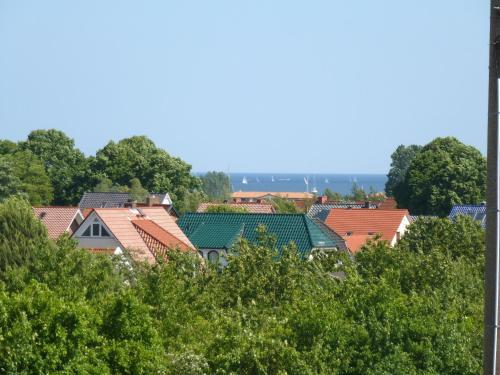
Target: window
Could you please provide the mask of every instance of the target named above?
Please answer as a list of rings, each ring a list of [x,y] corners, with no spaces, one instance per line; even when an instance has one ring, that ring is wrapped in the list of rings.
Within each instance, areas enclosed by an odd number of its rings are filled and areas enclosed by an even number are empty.
[[[350,232],[346,232],[346,236],[352,236],[353,234],[353,232],[349,231]]]
[[[218,263],[219,259],[219,255],[218,252],[213,250],[208,253],[208,260],[212,263]]]
[[[105,230],[104,226],[101,225],[101,236],[104,237],[110,237],[110,235],[106,229]]]
[[[110,234],[100,222],[96,219],[92,224],[88,226],[82,234],[82,237],[108,237],[112,236]]]
[[[90,237],[91,233],[91,226],[88,226],[86,230],[82,233],[82,237]]]

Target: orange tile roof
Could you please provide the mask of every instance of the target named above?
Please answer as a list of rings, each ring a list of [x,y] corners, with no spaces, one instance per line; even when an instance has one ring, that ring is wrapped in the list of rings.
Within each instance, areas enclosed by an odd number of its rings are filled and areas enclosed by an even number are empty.
[[[191,249],[188,245],[164,229],[154,222],[150,220],[132,220],[132,224],[134,225],[143,231],[148,235],[165,247],[170,248],[179,248],[186,251]]]
[[[405,216],[409,218],[409,212],[405,209],[382,210],[374,209],[331,209],[324,223],[347,241],[349,237],[356,236],[372,236],[376,234],[381,234],[381,239],[391,242],[396,235],[397,231]],[[360,239],[353,239],[353,242],[359,243]],[[345,235],[350,232],[350,236]]]
[[[231,196],[234,198],[253,199],[264,198],[268,196],[272,196],[277,197],[289,199],[312,199],[316,196],[312,193],[300,192],[245,192],[241,191],[239,192],[233,192]]]
[[[368,240],[374,237],[373,235],[365,235],[361,234],[359,235],[343,236],[343,238],[346,242],[346,245],[349,250],[353,253],[355,253],[359,251],[362,247],[362,246],[368,242]]]
[[[233,207],[244,208],[250,213],[259,213],[272,214],[276,212],[272,204],[266,203],[252,203],[254,202],[236,203],[232,202],[230,203],[221,203],[223,204],[215,203],[201,203],[198,207],[196,212],[206,212],[207,208],[212,206],[227,205]]]
[[[94,210],[103,223],[108,227],[112,234],[123,247],[130,250],[135,260],[153,263],[157,260],[134,225],[131,221],[148,219],[155,222],[161,229],[180,241],[193,250],[194,247],[189,240],[177,225],[175,221],[163,207],[143,207],[138,209],[120,208],[96,208]]]
[[[70,226],[77,215],[81,213],[77,207],[57,206],[44,206],[40,207],[33,207],[34,215],[41,220],[46,227],[50,238],[54,239],[66,232],[71,233]]]

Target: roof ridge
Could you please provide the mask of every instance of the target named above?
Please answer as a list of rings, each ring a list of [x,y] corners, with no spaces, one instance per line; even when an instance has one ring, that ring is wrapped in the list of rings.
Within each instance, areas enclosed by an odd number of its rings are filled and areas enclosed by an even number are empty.
[[[131,220],[132,224],[136,227],[140,226],[136,224],[139,222],[148,222],[155,226],[160,230],[168,234],[176,239],[188,247],[190,247],[189,245],[175,235],[158,224],[153,220],[149,218],[144,218],[140,219],[135,219]],[[164,245],[167,246],[167,244],[164,244],[162,240],[161,240],[151,233],[145,229],[143,228],[139,228],[146,232],[152,237]]]

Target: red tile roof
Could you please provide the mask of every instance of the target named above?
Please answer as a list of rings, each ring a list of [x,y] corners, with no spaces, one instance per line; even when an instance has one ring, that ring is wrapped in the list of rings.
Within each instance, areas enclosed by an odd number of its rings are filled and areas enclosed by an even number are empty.
[[[164,229],[154,222],[150,220],[146,220],[132,220],[132,224],[141,230],[153,239],[159,242],[160,245],[167,248],[179,248],[186,251],[191,249],[188,245]],[[142,236],[144,241],[151,248],[148,243],[148,239]]]
[[[346,241],[346,245],[349,250],[353,253],[355,253],[359,251],[362,247],[362,246],[368,242],[368,240],[374,237],[373,235],[366,235],[360,234],[362,235],[343,236],[344,240]]]
[[[296,199],[303,200],[308,199],[312,199],[316,196],[312,193],[300,192],[233,192],[231,196],[234,199],[240,198],[241,199],[252,199],[265,198],[269,196],[274,197],[279,197],[287,199]]]
[[[380,234],[382,240],[386,240],[390,242],[395,238],[398,229],[405,217],[409,217],[408,211],[404,209],[383,210],[377,209],[331,209],[324,223],[347,241],[352,242],[352,248],[348,245],[349,249],[354,252],[358,250],[366,241],[368,237]],[[359,237],[353,238],[349,240],[349,237],[362,236],[365,238]]]
[[[266,203],[254,203],[250,202],[246,203],[236,203],[230,202],[232,203],[225,203],[221,204],[217,203],[200,203],[197,209],[197,212],[206,212],[207,208],[212,206],[227,205],[231,207],[244,208],[250,213],[255,213],[274,214],[275,210],[272,204]]]
[[[146,261],[152,263],[156,261],[155,255],[142,237],[133,221],[140,220],[148,220],[153,222],[162,230],[168,234],[160,236],[157,231],[152,233],[164,240],[169,235],[176,239],[178,243],[183,243],[186,248],[194,249],[194,247],[182,231],[177,225],[173,217],[162,207],[142,207],[137,209],[121,208],[98,208],[94,209],[97,215],[124,249],[129,249],[134,259],[140,261]]]
[[[53,206],[46,206],[42,207],[33,207],[34,215],[41,220],[46,227],[50,238],[54,239],[66,232],[71,233],[71,225],[78,215],[83,219],[81,213],[77,207]]]

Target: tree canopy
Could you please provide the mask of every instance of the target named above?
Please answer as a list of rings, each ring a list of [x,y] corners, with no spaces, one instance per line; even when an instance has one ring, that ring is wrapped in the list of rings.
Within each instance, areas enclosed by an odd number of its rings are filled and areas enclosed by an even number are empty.
[[[401,191],[401,185],[404,181],[406,173],[411,162],[422,148],[422,146],[416,145],[407,146],[401,145],[391,154],[391,167],[387,176],[387,181],[385,187],[386,194],[395,198],[399,198],[402,193],[403,195],[405,191]]]
[[[213,172],[208,172],[203,176],[201,178],[203,190],[206,195],[210,201],[217,201],[222,202],[231,198],[231,190],[232,192],[229,176],[222,172],[211,171]]]
[[[205,212],[210,213],[249,213],[249,212],[245,207],[241,207],[232,205],[224,204],[219,204],[217,205],[213,205],[208,207]]]
[[[465,145],[452,136],[444,138],[437,138],[422,148],[413,158],[408,167],[403,180],[394,191],[398,206],[402,208],[408,208],[412,214],[419,214],[444,216],[448,215],[452,206],[458,204],[478,204],[485,199],[486,181],[486,160],[478,150],[471,146]]]
[[[80,199],[83,192],[93,185],[90,179],[87,161],[84,155],[79,149],[75,148],[74,140],[70,138],[63,132],[55,129],[48,130],[36,130],[31,132],[28,136],[26,141],[18,143],[21,149],[30,151],[41,160],[50,179],[54,193],[53,203],[59,205],[76,204]]]
[[[201,190],[201,183],[200,179],[190,174],[191,166],[179,158],[170,156],[166,151],[158,147],[148,138],[144,136],[135,136],[123,139],[116,143],[111,141],[103,148],[97,151],[96,155],[92,162],[93,173],[97,176],[108,178],[116,185],[127,185],[132,179],[137,178],[143,187],[150,192],[168,192],[173,200],[181,203],[190,191]]]
[[[484,232],[470,217],[458,217],[454,222],[447,219],[419,219],[411,225],[403,240],[392,249],[385,242],[371,241],[353,259],[342,253],[318,254],[308,261],[302,260],[293,244],[277,250],[275,238],[261,229],[256,244],[240,240],[231,251],[225,269],[202,263],[197,256],[169,251],[169,261],[152,266],[126,262],[124,256],[107,257],[78,250],[70,239],[63,237],[55,243],[49,240],[43,226],[34,216],[28,204],[18,199],[11,199],[0,205],[0,253],[4,270],[0,273],[0,367],[4,373],[103,373],[228,374],[232,373],[293,374],[415,374],[474,375],[481,372],[482,355]]]

